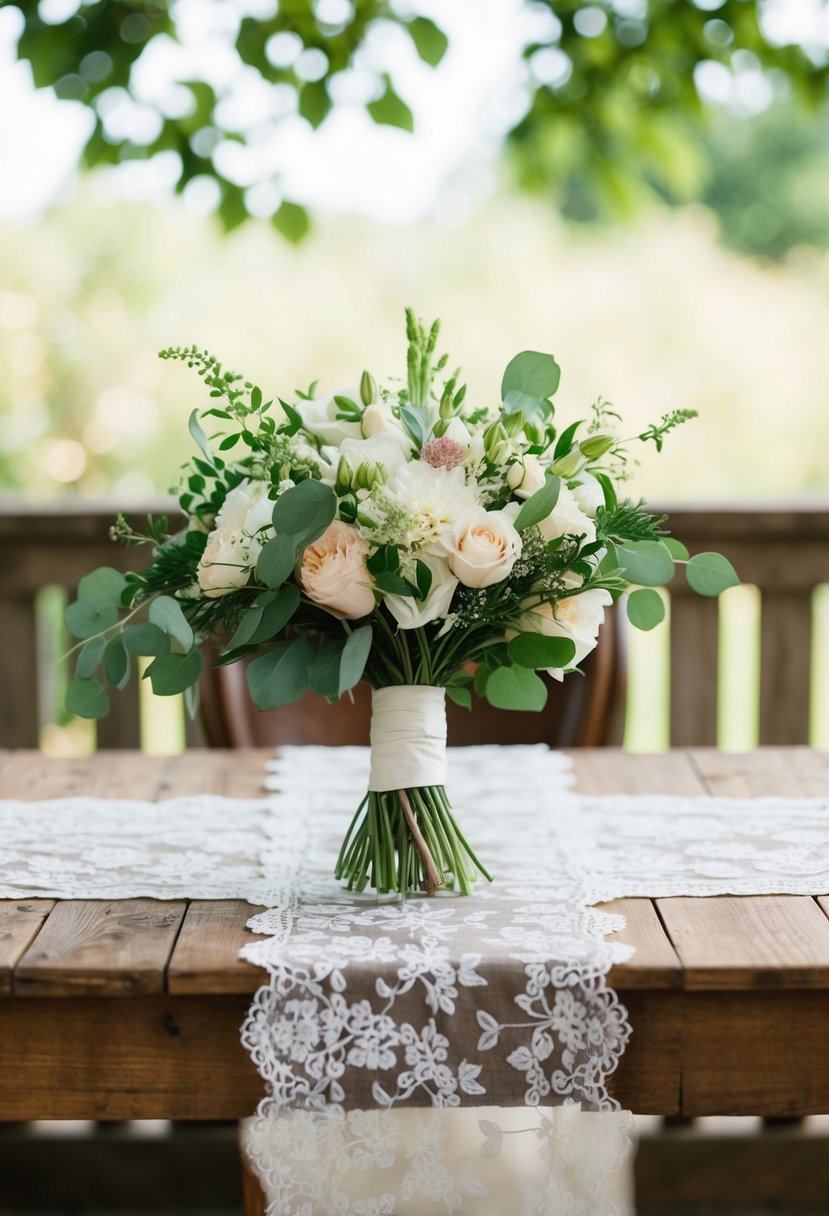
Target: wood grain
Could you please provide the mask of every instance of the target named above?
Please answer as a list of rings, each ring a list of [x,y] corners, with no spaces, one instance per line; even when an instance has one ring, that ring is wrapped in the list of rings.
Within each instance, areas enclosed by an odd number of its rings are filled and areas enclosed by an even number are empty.
[[[726,897],[706,898],[681,897],[656,900],[658,911],[683,967],[683,982],[686,989],[719,990],[785,988],[829,988],[829,922],[811,897],[788,896]]]
[[[618,749],[574,749],[565,753],[572,759],[575,787],[579,792],[598,795],[628,793],[633,794],[675,794],[681,796],[697,796],[705,794],[706,788],[688,753],[682,750],[647,756],[622,752]]]
[[[723,797],[748,798],[767,796],[829,798],[829,753],[817,751],[806,747],[770,747],[759,749],[740,755],[719,752],[713,749],[693,749],[690,753],[691,762],[705,785],[706,792]]]
[[[2,900],[0,904],[0,996],[10,994],[12,990],[12,975],[17,962],[34,940],[55,904],[53,900]]]
[[[264,981],[264,971],[238,958],[241,947],[255,939],[246,926],[247,919],[263,909],[243,901],[223,901],[193,901],[189,905],[167,969],[167,989],[171,994],[253,993]]]
[[[678,988],[682,987],[682,965],[651,900],[638,898],[617,900],[598,905],[605,911],[625,916],[627,926],[624,930],[608,935],[608,940],[633,946],[636,952],[631,960],[614,966],[607,977],[611,988],[625,990]]]
[[[14,971],[12,988],[20,996],[65,996],[87,994],[118,996],[140,993],[160,993],[164,991],[165,971],[185,910],[184,902],[163,902],[145,898],[119,901],[64,901],[57,904],[38,936],[22,956]]]

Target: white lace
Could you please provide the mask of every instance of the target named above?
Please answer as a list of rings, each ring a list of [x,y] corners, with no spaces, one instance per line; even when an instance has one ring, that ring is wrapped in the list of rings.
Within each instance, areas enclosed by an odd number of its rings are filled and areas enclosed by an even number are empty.
[[[632,952],[603,938],[623,922],[589,905],[621,896],[822,893],[829,887],[829,801],[583,795],[565,789],[570,777],[564,759],[540,746],[450,750],[448,787],[459,822],[497,879],[468,898],[410,896],[405,902],[346,893],[329,877],[339,841],[367,783],[366,749],[287,748],[273,765],[274,797],[258,802],[198,796],[155,804],[77,798],[46,803],[0,802],[0,896],[244,898],[270,907],[250,923],[260,935],[242,953],[269,973],[243,1026],[243,1039],[266,1083],[267,1095],[245,1133],[248,1151],[261,1174],[274,1216],[422,1216],[459,1211],[481,1216],[596,1214],[624,1209],[628,1135],[606,1087],[630,1033],[625,1011],[606,983],[607,970]]]

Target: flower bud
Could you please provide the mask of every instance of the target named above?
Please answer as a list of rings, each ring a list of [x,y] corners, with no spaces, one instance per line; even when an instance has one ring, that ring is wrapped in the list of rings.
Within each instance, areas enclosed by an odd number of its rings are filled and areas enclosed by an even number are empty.
[[[585,466],[587,460],[577,445],[571,451],[554,462],[551,470],[553,473],[566,479],[573,477]]]
[[[521,483],[524,477],[524,466],[522,461],[518,460],[509,466],[506,479],[508,485],[511,490],[515,490]]]
[[[440,438],[444,436],[447,430],[449,423],[448,419],[442,416],[441,416],[435,424],[432,433],[435,438]]]
[[[439,413],[441,420],[447,420],[452,417],[454,413],[454,409],[451,390],[452,386],[451,382],[444,391],[440,402]]]
[[[578,445],[581,452],[588,460],[595,460],[600,458],[612,449],[615,441],[614,437],[610,435],[595,434],[582,441]]]
[[[504,415],[503,420],[503,424],[509,437],[514,438],[520,433],[524,427],[524,420],[523,413],[519,412]]]
[[[487,450],[501,439],[506,437],[506,433],[498,420],[491,424],[484,433],[484,444]]]
[[[508,441],[502,440],[487,451],[487,456],[490,462],[496,466],[505,462],[508,458],[511,452],[511,446]]]
[[[377,385],[374,379],[368,371],[363,371],[360,383],[360,395],[361,401],[364,406],[368,406],[377,400],[378,390]]]
[[[346,493],[352,488],[354,477],[354,473],[350,464],[345,455],[341,455],[337,467],[335,482],[335,490],[338,495]]]
[[[537,421],[530,420],[525,423],[524,428],[524,432],[530,442],[535,445],[540,445],[544,443],[546,439],[546,435],[545,428]]]

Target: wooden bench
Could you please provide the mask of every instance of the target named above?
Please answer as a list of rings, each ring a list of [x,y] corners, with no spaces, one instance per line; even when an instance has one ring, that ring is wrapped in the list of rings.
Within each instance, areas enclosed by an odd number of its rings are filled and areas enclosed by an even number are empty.
[[[0,1120],[238,1119],[251,1114],[261,1094],[261,1082],[239,1040],[239,1027],[262,972],[237,958],[252,908],[241,901],[0,901]],[[829,895],[825,898],[778,896],[703,899],[623,900],[613,905],[629,919],[622,939],[636,946],[636,956],[609,977],[629,1011],[634,1033],[612,1086],[621,1104],[640,1113],[693,1116],[717,1114],[793,1116],[829,1112]],[[264,752],[190,752],[181,757],[155,758],[129,752],[103,753],[83,760],[47,760],[34,752],[0,753],[0,796],[35,800],[80,794],[158,799],[208,791],[242,797],[260,797]],[[642,758],[607,749],[573,752],[577,787],[586,792],[825,796],[829,787],[829,756],[800,748],[769,748],[736,757],[701,748]]]

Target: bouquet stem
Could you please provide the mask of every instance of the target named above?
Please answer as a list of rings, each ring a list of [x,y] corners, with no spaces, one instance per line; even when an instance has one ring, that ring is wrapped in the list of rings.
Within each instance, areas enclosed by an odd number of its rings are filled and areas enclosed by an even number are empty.
[[[425,786],[381,792],[370,791],[360,804],[344,840],[335,870],[335,876],[346,881],[349,890],[363,891],[369,885],[379,893],[406,892],[425,889],[430,896],[443,887],[469,895],[478,872],[490,882],[492,877],[469,847],[452,812],[443,786]]]

